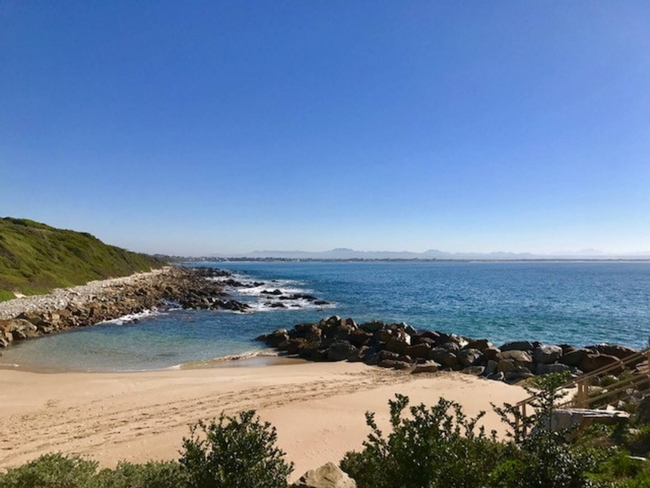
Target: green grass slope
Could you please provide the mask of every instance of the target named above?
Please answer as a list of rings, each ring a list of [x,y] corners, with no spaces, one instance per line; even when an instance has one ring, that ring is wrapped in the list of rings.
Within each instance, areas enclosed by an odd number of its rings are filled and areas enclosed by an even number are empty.
[[[105,244],[90,234],[58,229],[31,220],[10,218],[0,218],[0,301],[14,298],[14,290],[27,295],[32,294],[44,293],[54,288],[79,285],[94,280],[128,275],[140,271],[145,271],[163,266],[165,262],[156,258]]]

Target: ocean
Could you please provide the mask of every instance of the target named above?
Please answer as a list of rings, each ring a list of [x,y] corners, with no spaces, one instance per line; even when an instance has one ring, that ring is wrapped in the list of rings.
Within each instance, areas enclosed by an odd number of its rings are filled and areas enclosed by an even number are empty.
[[[647,347],[650,334],[650,263],[640,262],[238,262],[232,263],[197,264],[231,270],[242,283],[258,282],[258,286],[228,289],[233,298],[251,304],[252,313],[175,310],[141,315],[137,322],[119,320],[24,342],[2,351],[1,364],[50,370],[97,371],[138,371],[220,363],[219,358],[258,355],[264,347],[253,339],[260,334],[333,315],[353,318],[358,322],[375,319],[390,322],[406,322],[416,328],[438,330],[476,338],[487,338],[497,345],[510,340],[535,340],[553,344],[566,343],[580,346],[606,342],[640,348]],[[312,295],[329,303],[318,305],[308,299],[286,300],[262,292],[276,289],[286,294]],[[288,308],[277,308],[274,304],[283,303]]]

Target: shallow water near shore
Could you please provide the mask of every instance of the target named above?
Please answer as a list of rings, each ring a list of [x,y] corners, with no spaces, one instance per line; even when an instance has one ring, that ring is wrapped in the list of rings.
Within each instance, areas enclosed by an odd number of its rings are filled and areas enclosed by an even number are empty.
[[[594,262],[531,263],[413,262],[342,262],[276,263],[243,262],[202,264],[232,270],[240,281],[263,283],[250,288],[228,289],[233,298],[249,303],[254,311],[246,314],[218,311],[174,310],[142,316],[137,322],[117,321],[24,342],[1,352],[0,364],[16,364],[29,367],[84,371],[137,371],[179,367],[188,362],[200,368],[206,360],[231,356],[265,354],[262,344],[252,340],[258,335],[280,327],[289,328],[298,322],[315,321],[334,314],[364,320],[404,321],[417,328],[435,329],[475,337],[487,337],[497,344],[510,340],[523,339],[580,345],[608,342],[639,348],[646,346],[650,332],[650,263]],[[330,303],[322,306],[303,299],[283,302],[287,309],[272,307],[279,300],[262,291],[280,289],[284,295],[295,293],[310,294]]]

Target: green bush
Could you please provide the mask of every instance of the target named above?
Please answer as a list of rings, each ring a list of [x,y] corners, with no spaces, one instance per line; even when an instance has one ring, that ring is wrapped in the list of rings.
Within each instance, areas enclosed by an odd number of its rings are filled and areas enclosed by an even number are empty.
[[[498,465],[490,476],[491,481],[489,486],[503,488],[583,488],[590,487],[591,483],[587,475],[595,466],[595,461],[590,451],[573,448],[564,441],[564,435],[553,433],[543,432],[527,439],[514,449],[507,458]]]
[[[183,448],[180,462],[186,473],[189,486],[193,488],[278,488],[287,486],[287,478],[293,470],[293,463],[287,463],[284,459],[285,453],[276,447],[277,434],[275,428],[268,423],[261,423],[253,410],[240,413],[237,417],[229,417],[222,413],[218,422],[214,421],[208,424],[201,422],[191,427],[191,437],[183,439]]]
[[[181,488],[187,486],[186,475],[181,466],[178,462],[149,462],[145,464],[135,464],[122,462],[114,469],[105,469],[99,472],[89,484],[89,488]]]
[[[405,396],[396,395],[396,401],[389,401],[392,431],[386,438],[376,424],[373,413],[366,413],[366,421],[371,430],[362,452],[348,452],[341,462],[341,468],[355,479],[359,488],[383,488],[464,487],[485,486],[503,448],[495,439],[494,434],[487,436],[483,428],[477,428],[477,423],[483,413],[474,418],[467,418],[458,404],[441,398],[437,404],[429,408],[422,404],[409,409],[410,416],[403,415],[410,400]]]
[[[0,474],[0,488],[85,488],[89,487],[98,465],[96,462],[87,460],[77,456],[67,456],[60,453],[53,453],[44,455],[35,460],[16,468],[11,468],[4,474]]]

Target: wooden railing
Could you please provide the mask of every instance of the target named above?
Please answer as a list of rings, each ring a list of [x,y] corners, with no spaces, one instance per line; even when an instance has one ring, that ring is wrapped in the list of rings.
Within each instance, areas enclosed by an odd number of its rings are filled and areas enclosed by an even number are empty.
[[[567,390],[575,388],[576,392],[569,400],[558,404],[557,408],[589,408],[611,397],[615,397],[621,400],[629,398],[631,389],[637,394],[645,394],[650,393],[650,347],[620,361],[572,379],[560,387],[560,389]],[[600,377],[612,372],[621,370],[621,368],[629,372],[617,381],[602,388],[597,385],[592,385],[594,378]],[[527,408],[536,397],[532,396],[515,404],[523,417],[527,417]],[[591,394],[594,388],[600,388],[601,394]],[[521,425],[522,434],[526,435],[525,425]]]

